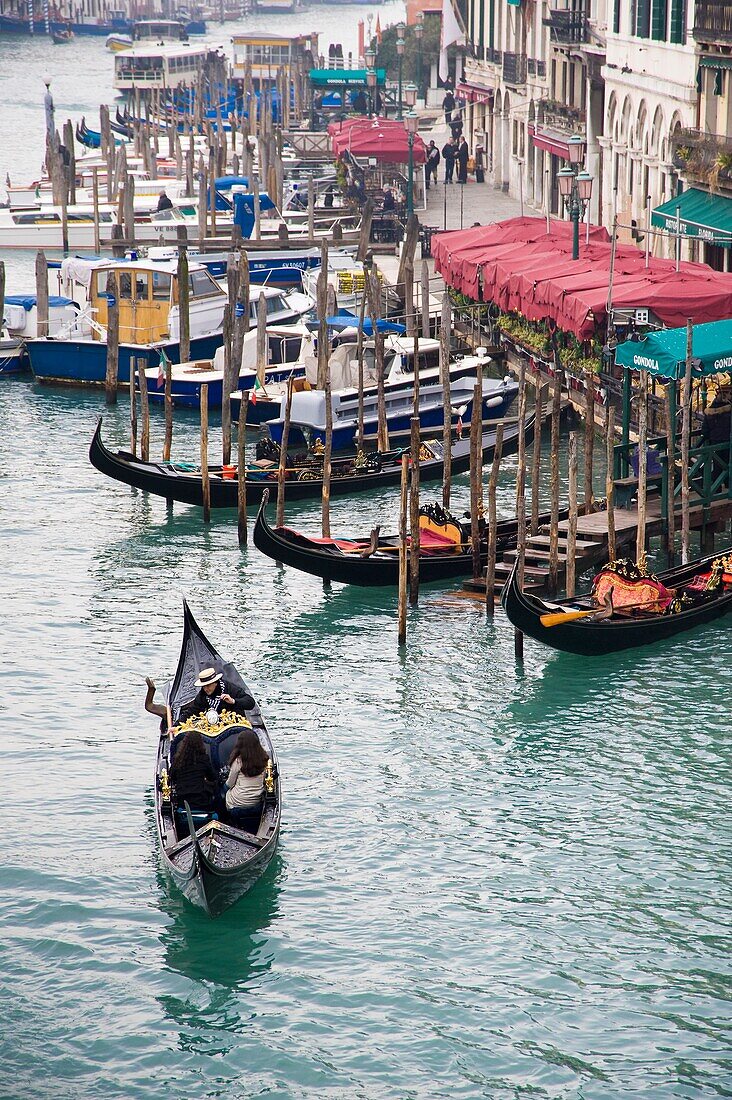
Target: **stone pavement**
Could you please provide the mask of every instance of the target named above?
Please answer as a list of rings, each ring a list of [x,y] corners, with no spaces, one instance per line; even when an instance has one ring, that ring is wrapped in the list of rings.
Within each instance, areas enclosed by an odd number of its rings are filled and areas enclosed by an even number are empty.
[[[469,175],[467,184],[444,184],[444,164],[442,159],[438,171],[438,186],[432,185],[427,193],[427,210],[418,206],[416,211],[422,224],[443,229],[469,228],[476,222],[488,224],[519,216],[521,212],[520,201],[494,188],[492,180],[487,171],[484,184],[477,184],[473,175]],[[419,132],[426,144],[432,139],[441,151],[450,133],[441,115],[432,128],[421,128]],[[540,213],[525,203],[524,211],[527,215]]]

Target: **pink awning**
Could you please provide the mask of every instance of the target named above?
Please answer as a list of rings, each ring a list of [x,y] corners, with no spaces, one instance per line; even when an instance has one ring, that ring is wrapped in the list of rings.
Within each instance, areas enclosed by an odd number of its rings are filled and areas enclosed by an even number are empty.
[[[569,157],[568,139],[570,135],[565,134],[561,131],[545,128],[537,128],[530,124],[529,129],[532,142],[535,146],[549,152],[561,159],[568,161]]]
[[[493,97],[494,89],[474,84],[468,81],[465,81],[458,84],[456,90],[458,96],[470,103],[486,103]]]

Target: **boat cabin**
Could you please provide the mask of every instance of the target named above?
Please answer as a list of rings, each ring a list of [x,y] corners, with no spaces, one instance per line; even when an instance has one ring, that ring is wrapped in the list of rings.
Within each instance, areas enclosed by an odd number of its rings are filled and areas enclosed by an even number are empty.
[[[317,53],[317,34],[298,36],[292,38],[273,34],[243,34],[233,36],[233,72],[236,79],[244,79],[247,63],[251,65],[251,74],[255,89],[275,85],[280,70],[295,65],[309,51],[314,57]]]
[[[188,34],[185,26],[182,22],[174,20],[141,20],[133,23],[132,36],[134,42],[155,42],[159,44],[166,42],[188,42]]]
[[[204,68],[211,52],[210,46],[189,46],[182,42],[178,44],[135,46],[115,56],[114,87],[119,93],[137,89],[144,90],[176,88],[184,84],[196,85],[200,69]]]
[[[177,262],[157,263],[149,261],[102,262],[91,274],[89,289],[89,304],[96,324],[92,324],[92,339],[101,339],[108,323],[110,294],[115,296],[119,307],[119,342],[141,345],[180,338]],[[189,275],[190,338],[214,333],[221,328],[227,296],[204,266],[190,263]]]

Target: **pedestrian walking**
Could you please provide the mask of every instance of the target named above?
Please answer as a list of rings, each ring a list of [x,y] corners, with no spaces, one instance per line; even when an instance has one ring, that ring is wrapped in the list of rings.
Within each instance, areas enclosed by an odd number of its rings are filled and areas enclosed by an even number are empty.
[[[442,152],[442,157],[444,161],[445,169],[445,183],[452,183],[455,162],[456,148],[455,142],[450,138],[443,147]]]
[[[427,146],[425,168],[425,184],[427,191],[430,185],[431,178],[436,186],[437,180],[438,167],[441,159],[439,150],[436,146],[434,140],[431,140]]]
[[[457,182],[463,184],[467,183],[467,171],[469,156],[469,149],[465,138],[461,137],[457,150],[456,157],[458,169],[457,172]]]
[[[449,125],[452,118],[452,113],[454,110],[456,105],[456,101],[451,89],[448,87],[442,102],[442,106],[445,117],[445,123]]]

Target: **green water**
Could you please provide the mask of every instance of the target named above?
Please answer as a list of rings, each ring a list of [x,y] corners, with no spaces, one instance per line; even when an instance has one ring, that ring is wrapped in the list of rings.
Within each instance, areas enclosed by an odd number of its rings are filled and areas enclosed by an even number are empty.
[[[207,529],[196,509],[176,509],[105,479],[88,465],[86,453],[102,398],[5,382],[0,387],[2,714],[5,782],[0,811],[0,1097],[9,1098],[333,1097],[338,1098],[667,1098],[730,1095],[729,808],[730,627],[724,621],[668,644],[595,662],[553,653],[527,641],[525,671],[514,667],[512,631],[501,614],[489,625],[477,605],[432,585],[410,615],[407,654],[397,653],[394,594],[324,586],[237,545],[234,515],[219,515]],[[184,595],[214,642],[240,666],[258,698],[280,753],[285,797],[280,852],[264,878],[240,904],[216,922],[191,909],[167,884],[157,863],[151,793],[157,724],[142,708],[146,673],[163,682],[177,661]],[[391,491],[333,505],[333,531],[351,534],[397,518]],[[173,455],[195,457],[196,421],[178,418]],[[128,441],[125,402],[105,422],[105,438],[115,446]],[[315,532],[319,508],[305,502],[288,510],[288,522]],[[502,475],[501,508],[509,512],[515,475],[515,457]],[[153,450],[160,448],[161,422],[153,418]],[[467,505],[467,482],[460,478],[456,501]]]

